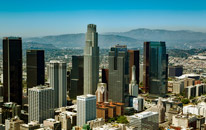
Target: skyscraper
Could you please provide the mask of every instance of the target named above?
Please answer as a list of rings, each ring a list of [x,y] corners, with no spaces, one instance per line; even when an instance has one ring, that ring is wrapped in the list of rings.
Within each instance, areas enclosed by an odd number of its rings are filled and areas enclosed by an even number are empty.
[[[107,91],[108,90],[108,86],[109,76],[109,69],[102,69],[102,83],[106,83],[107,87]]]
[[[45,77],[45,69],[44,54],[44,50],[27,50],[26,57],[27,55],[27,94],[28,92],[28,88],[32,88],[32,87],[40,85],[44,85]]]
[[[124,103],[125,101],[125,97],[128,93],[129,91],[128,87],[129,83],[129,68],[127,52],[127,47],[123,45],[117,45],[114,47],[112,47],[109,53],[109,77],[108,90],[109,94],[108,98],[114,102],[119,102]]]
[[[129,85],[129,94],[132,96],[136,96],[137,97],[138,96],[138,92],[139,90],[138,85],[136,79],[136,68],[134,64],[132,67],[132,78]]]
[[[168,56],[166,53],[166,47],[165,42],[145,42],[144,45],[144,54],[143,77],[144,75],[143,83],[145,91],[148,91],[151,96],[165,96],[167,92],[167,76],[168,60]]]
[[[84,61],[83,56],[72,56],[72,66],[70,78],[71,78],[70,83],[71,83],[69,93],[69,97],[72,99],[76,99],[76,96],[81,95],[83,95],[84,90],[83,83],[84,78],[83,77],[84,65]]]
[[[28,90],[28,94],[29,112],[29,122],[34,121],[34,120],[40,122],[38,123],[43,123],[43,120],[50,118],[52,118],[54,115],[54,95],[53,97],[54,92],[52,91],[54,91],[51,87],[43,86],[35,86],[37,87],[29,88]]]
[[[139,65],[139,50],[128,50],[129,60],[129,71],[130,77],[129,81],[131,82],[132,78],[132,67],[134,64],[136,68],[135,73],[136,81],[138,85],[139,83],[139,68],[140,70]]]
[[[86,121],[88,121],[96,119],[96,97],[97,96],[88,94],[86,95],[77,96],[77,126],[82,126],[88,122]]]
[[[86,45],[84,49],[84,94],[95,94],[95,93],[99,79],[99,55],[98,38],[98,33],[96,31],[96,25],[92,24],[90,24],[87,26],[86,41]]]
[[[22,105],[22,39],[19,37],[7,37],[3,38],[3,75],[4,97],[4,102],[15,102],[20,105]]]
[[[66,106],[67,102],[67,66],[65,62],[59,61],[50,61],[49,75],[50,79],[50,88],[51,86],[53,90],[54,88],[54,97],[55,97],[54,99],[55,103],[54,107],[56,108]]]

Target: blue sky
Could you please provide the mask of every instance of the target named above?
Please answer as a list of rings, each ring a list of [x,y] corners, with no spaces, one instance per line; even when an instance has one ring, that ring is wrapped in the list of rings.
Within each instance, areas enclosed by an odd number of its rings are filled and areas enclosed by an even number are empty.
[[[0,0],[0,36],[21,36],[25,37],[36,36],[53,35],[69,33],[82,33],[86,32],[86,25],[90,23],[98,24],[97,25],[99,33],[110,32],[128,31],[129,30],[139,28],[164,29],[177,30],[192,30],[197,31],[206,32],[206,0],[134,0],[72,0]]]

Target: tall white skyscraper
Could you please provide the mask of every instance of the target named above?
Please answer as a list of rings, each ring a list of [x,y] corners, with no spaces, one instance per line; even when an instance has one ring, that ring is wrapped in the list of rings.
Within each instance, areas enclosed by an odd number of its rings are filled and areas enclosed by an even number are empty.
[[[132,67],[132,79],[129,85],[129,92],[131,96],[136,96],[137,98],[138,94],[138,85],[136,80],[136,76],[134,75],[136,75],[135,71],[136,73],[136,68],[134,64]]]
[[[65,62],[59,61],[50,61],[49,71],[50,83],[50,88],[51,86],[54,90],[54,94],[55,108],[66,106],[67,102],[67,66]]]
[[[84,50],[84,94],[95,94],[96,88],[97,90],[97,86],[99,79],[99,55],[98,38],[98,33],[96,31],[96,25],[92,24],[89,24],[87,27],[86,40],[86,44]]]
[[[86,95],[77,96],[77,126],[82,126],[88,122],[86,121],[88,121],[96,119],[96,97],[97,96],[88,94]]]
[[[29,112],[29,122],[34,120],[39,122],[40,123],[44,122],[42,121],[48,118],[52,118],[54,115],[54,104],[53,97],[54,91],[51,87],[43,86],[38,86],[36,87],[35,87],[28,89],[28,100],[29,108],[28,106]]]

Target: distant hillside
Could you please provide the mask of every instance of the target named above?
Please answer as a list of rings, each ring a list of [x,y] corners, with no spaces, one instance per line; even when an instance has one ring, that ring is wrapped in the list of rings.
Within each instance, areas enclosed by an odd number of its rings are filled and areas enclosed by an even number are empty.
[[[143,42],[146,41],[165,41],[167,46],[167,48],[174,49],[183,49],[202,48],[206,48],[206,33],[199,32],[195,32],[186,30],[173,31],[169,30],[151,29],[148,29],[140,28],[142,29],[137,29],[126,32],[112,32],[101,34],[100,33],[98,37],[99,39],[99,46],[102,48],[110,48],[110,47],[115,45],[116,44],[124,44],[128,46],[128,48],[138,48],[143,46]],[[25,38],[23,38],[23,42],[30,43],[39,43],[33,46],[39,46],[47,48],[53,47],[60,48],[83,48],[85,44],[85,34],[81,33],[77,34],[67,34],[51,36]],[[0,49],[2,46],[2,40],[0,39],[1,40],[0,45]],[[48,46],[49,45],[44,46],[44,44],[51,44]],[[49,46],[52,45],[54,46]]]
[[[83,48],[85,44],[85,34],[64,34],[66,35],[48,36],[42,37],[28,38],[23,40],[25,41],[36,42],[44,44],[48,44],[48,43],[52,44],[57,47],[60,48],[71,48],[78,47]],[[125,44],[129,46],[132,46],[139,47],[142,45],[141,41],[138,40],[133,38],[123,36],[113,35],[103,35],[99,34],[98,37],[99,46],[104,48],[108,48],[116,44]]]
[[[206,48],[206,33],[189,31],[187,30],[172,31],[168,30],[152,29],[148,29],[140,28],[142,29],[137,29],[126,32],[118,32],[106,33],[109,34],[123,36],[129,37],[132,38],[137,39],[143,42],[144,41],[166,41],[168,47],[173,48],[189,49],[192,48]]]

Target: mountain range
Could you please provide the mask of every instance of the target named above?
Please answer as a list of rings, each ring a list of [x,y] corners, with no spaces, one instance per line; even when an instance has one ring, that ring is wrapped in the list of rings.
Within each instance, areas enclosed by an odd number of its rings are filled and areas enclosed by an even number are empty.
[[[165,41],[168,48],[183,49],[202,48],[206,48],[206,33],[201,32],[197,32],[186,30],[181,30],[175,31],[159,29],[149,29],[142,28],[124,32],[110,32],[98,35],[99,42],[99,46],[102,48],[110,48],[110,47],[115,45],[116,44],[124,44],[128,46],[128,48],[139,48],[143,46],[143,42],[146,41]],[[23,38],[24,45],[28,44],[37,43],[32,47],[34,48],[39,46],[44,47],[50,47],[51,49],[51,46],[45,45],[47,46],[43,46],[40,44],[48,44],[52,45],[52,47],[57,48],[83,48],[85,43],[85,34],[81,33],[77,34],[68,34],[58,35],[39,37]]]

